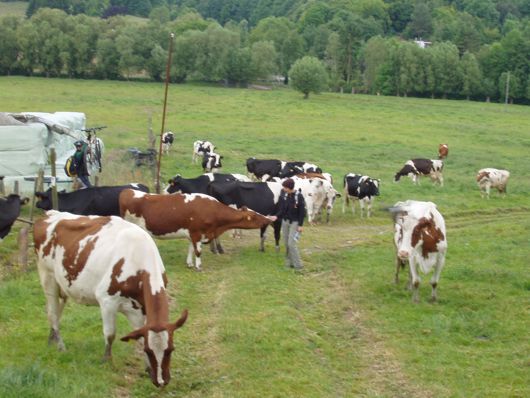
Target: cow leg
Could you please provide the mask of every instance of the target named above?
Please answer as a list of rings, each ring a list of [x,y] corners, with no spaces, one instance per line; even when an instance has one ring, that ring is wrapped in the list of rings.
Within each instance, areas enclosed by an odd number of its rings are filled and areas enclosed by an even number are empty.
[[[131,303],[124,308],[122,308],[122,312],[124,313],[128,320],[132,330],[137,330],[143,327],[145,323],[145,317],[140,309],[135,305],[138,305],[131,300]],[[144,359],[145,369],[148,374],[150,373],[150,363],[147,354],[144,354]],[[136,344],[138,349],[143,351],[144,346],[143,337],[142,337],[137,340]]]
[[[279,243],[281,235],[281,220],[277,220],[273,225],[274,230],[275,246],[275,251],[278,252],[280,251],[280,247]]]
[[[344,199],[342,205],[342,213],[344,214],[346,210],[347,209],[345,208],[349,206],[349,197],[347,193],[348,192],[345,192]]]
[[[445,186],[444,185],[444,182],[443,175],[441,174],[439,174],[439,178],[438,179],[441,187]]]
[[[367,201],[367,218],[370,218],[371,216],[372,205],[373,199],[372,197],[369,197]]]
[[[264,252],[264,244],[266,237],[266,232],[267,226],[260,228],[260,246],[259,251]]]
[[[187,260],[186,262],[188,267],[191,268],[193,267],[193,258],[194,248],[194,244],[190,241],[190,242],[188,250]]]
[[[413,256],[409,256],[409,266],[413,291],[413,296],[412,298],[413,302],[418,303],[419,301],[419,293],[420,277],[419,277],[416,263],[412,257]]]
[[[212,239],[209,244],[210,248],[210,251],[215,254],[219,254],[217,250],[216,243],[215,244],[215,239]]]
[[[195,267],[197,271],[201,271],[201,263],[202,265],[201,256],[201,251],[202,253],[201,246],[200,237],[196,238],[198,239],[192,239],[192,247],[194,251],[195,257]]]
[[[43,271],[39,268],[39,275],[46,299],[47,315],[50,326],[50,332],[48,340],[49,345],[53,344],[57,345],[58,350],[63,351],[65,350],[65,345],[60,335],[59,326],[63,308],[64,308],[65,300],[60,300],[60,288],[56,282],[53,274]]]
[[[117,308],[110,299],[100,301],[100,308],[103,324],[103,331],[105,342],[105,350],[103,360],[107,361],[112,359],[112,353],[111,351],[113,342],[115,338],[116,330],[116,316]]]
[[[440,254],[438,254],[439,258],[438,258],[436,266],[435,266],[433,275],[431,279],[430,283],[432,287],[431,299],[432,303],[437,301],[437,288],[440,276],[444,263],[444,255]]]
[[[212,241],[214,241],[218,254],[224,254],[224,250],[221,244],[220,238],[216,238]]]
[[[366,201],[364,197],[363,199],[359,199],[360,211],[360,217],[363,218],[364,214],[365,207]]]

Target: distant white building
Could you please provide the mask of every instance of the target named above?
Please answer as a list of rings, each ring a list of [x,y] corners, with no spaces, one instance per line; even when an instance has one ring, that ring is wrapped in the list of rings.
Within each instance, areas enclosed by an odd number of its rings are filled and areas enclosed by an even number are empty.
[[[425,48],[431,44],[432,44],[431,42],[422,40],[421,38],[419,39],[417,38],[413,41],[421,48]]]

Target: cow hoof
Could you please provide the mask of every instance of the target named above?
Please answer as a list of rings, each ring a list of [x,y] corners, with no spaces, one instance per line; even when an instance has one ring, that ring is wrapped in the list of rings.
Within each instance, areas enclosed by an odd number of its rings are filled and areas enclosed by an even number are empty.
[[[225,253],[224,249],[218,249],[217,254],[224,254]]]
[[[280,246],[275,246],[275,250],[278,254],[280,251]]]
[[[195,268],[195,271],[198,272],[202,272],[202,268]]]

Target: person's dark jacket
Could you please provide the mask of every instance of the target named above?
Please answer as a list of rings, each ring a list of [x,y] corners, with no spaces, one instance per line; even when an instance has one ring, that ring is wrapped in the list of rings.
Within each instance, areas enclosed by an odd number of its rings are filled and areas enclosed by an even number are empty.
[[[76,150],[76,151],[73,156],[74,156],[74,160],[75,164],[76,172],[78,176],[87,176],[89,175],[86,158],[87,145],[86,143],[82,146],[81,150]]]
[[[292,222],[298,222],[298,226],[302,226],[306,215],[306,207],[304,198],[300,191],[296,191],[288,195],[285,191],[282,191],[279,202],[279,208],[276,214],[278,218]]]

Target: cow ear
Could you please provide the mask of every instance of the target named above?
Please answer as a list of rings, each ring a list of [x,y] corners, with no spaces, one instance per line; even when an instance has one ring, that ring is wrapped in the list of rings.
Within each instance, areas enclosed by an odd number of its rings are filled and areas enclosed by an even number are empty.
[[[35,197],[36,197],[40,199],[43,199],[44,197],[44,193],[42,192],[36,192],[34,193]]]
[[[173,185],[175,184],[173,183],[175,183],[173,179],[169,179],[168,182],[168,184]]]
[[[120,340],[126,342],[132,339],[134,340],[138,340],[139,338],[144,337],[145,332],[144,328],[141,328],[136,330],[121,338]]]
[[[169,328],[172,332],[177,329],[178,329],[183,326],[187,319],[188,315],[188,311],[186,308],[182,313],[180,318],[173,324],[170,325]]]

